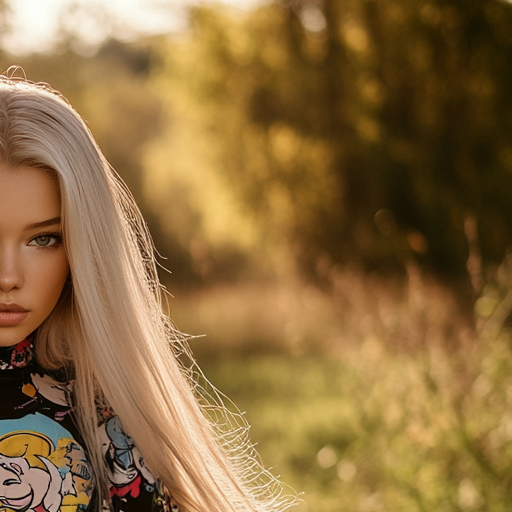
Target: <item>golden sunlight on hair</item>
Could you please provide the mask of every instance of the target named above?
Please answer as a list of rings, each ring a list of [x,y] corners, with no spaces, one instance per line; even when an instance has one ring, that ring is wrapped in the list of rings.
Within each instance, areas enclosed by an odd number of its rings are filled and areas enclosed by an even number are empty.
[[[41,395],[61,407],[50,420],[66,423],[74,444],[65,448],[85,467],[81,484],[71,472],[66,485],[83,488],[82,498],[100,511],[104,500],[142,512],[140,503],[159,503],[159,510],[238,512],[284,511],[294,499],[283,495],[281,485],[258,463],[258,456],[246,438],[247,425],[236,415],[228,412],[215,389],[208,393],[198,385],[199,368],[185,369],[177,358],[183,351],[190,356],[185,338],[162,311],[161,294],[150,235],[131,194],[103,156],[82,119],[59,94],[46,85],[4,76],[0,80],[0,157],[7,169],[20,169],[18,177],[40,168],[38,198],[50,184],[49,175],[57,177],[61,204],[50,216],[61,215],[62,246],[55,250],[51,233],[33,233],[32,242],[51,245],[43,248],[22,245],[16,232],[12,237],[21,254],[29,253],[26,266],[35,268],[46,257],[48,261],[58,253],[68,260],[71,280],[67,280],[67,262],[61,261],[58,275],[52,279],[55,293],[50,304],[58,302],[32,334],[3,356],[11,361],[5,368],[17,368],[16,364],[41,365],[30,382],[23,385],[23,392],[35,400]],[[56,451],[45,465],[49,488],[56,483],[61,452]],[[51,497],[41,496],[41,500],[66,503],[66,490]],[[24,291],[21,280],[11,291],[13,299]],[[17,222],[25,223],[25,210],[17,216],[15,207],[11,213]],[[44,215],[40,212],[26,221],[37,224]],[[58,512],[57,505],[48,505],[48,510]],[[59,447],[64,434],[53,442]],[[87,450],[80,449],[80,436]],[[92,475],[97,483],[91,488]]]

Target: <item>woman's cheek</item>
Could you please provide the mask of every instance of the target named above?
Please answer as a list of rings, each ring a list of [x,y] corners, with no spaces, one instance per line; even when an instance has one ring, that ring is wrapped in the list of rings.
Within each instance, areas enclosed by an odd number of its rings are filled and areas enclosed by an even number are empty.
[[[58,301],[69,274],[69,267],[67,258],[63,247],[56,249],[47,249],[49,254],[40,255],[39,265],[35,265],[36,275],[34,275],[34,293],[40,302],[41,313],[49,314]],[[52,254],[53,251],[57,252]]]
[[[59,253],[49,275],[52,282],[52,287],[53,291],[52,295],[56,303],[68,278],[69,274],[69,266],[66,254],[63,248],[58,248]]]

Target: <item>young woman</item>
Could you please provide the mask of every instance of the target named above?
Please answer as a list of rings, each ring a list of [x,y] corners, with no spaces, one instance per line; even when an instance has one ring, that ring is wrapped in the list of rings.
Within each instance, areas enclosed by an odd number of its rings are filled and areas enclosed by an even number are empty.
[[[171,511],[190,512],[281,512],[291,504],[273,478],[260,467],[240,428],[233,424],[225,408],[211,403],[192,375],[177,359],[187,346],[163,311],[151,240],[133,198],[102,155],[83,121],[59,93],[44,85],[2,75],[0,79],[0,511],[66,512],[111,510],[129,512]]]

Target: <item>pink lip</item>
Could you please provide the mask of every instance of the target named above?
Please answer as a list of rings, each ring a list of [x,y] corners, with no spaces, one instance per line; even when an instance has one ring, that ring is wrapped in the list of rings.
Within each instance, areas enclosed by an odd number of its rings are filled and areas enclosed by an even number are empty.
[[[13,303],[0,303],[0,327],[10,327],[19,325],[28,315],[29,311],[17,304]]]
[[[0,312],[26,312],[30,311],[15,303],[4,303],[0,302]]]

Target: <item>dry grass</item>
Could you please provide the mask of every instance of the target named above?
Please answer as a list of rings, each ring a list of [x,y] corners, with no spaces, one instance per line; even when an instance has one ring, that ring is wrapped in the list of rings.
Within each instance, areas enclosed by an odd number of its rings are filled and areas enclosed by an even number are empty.
[[[511,337],[507,325],[511,299],[511,266],[505,263],[485,287],[476,305],[476,322],[462,313],[452,293],[411,266],[408,277],[401,282],[366,276],[354,270],[329,269],[329,285],[322,289],[296,281],[271,285],[249,284],[236,288],[218,287],[197,295],[178,296],[172,310],[180,328],[196,334],[208,332],[209,337],[193,340],[192,345],[208,378],[245,410],[264,461],[305,496],[301,511],[330,512],[348,511],[377,512],[389,510],[413,512],[508,511],[512,496],[512,480],[509,469],[512,463],[512,374]]]
[[[468,340],[473,337],[471,330],[472,320],[458,303],[453,293],[433,279],[422,275],[418,268],[410,265],[407,278],[383,278],[372,274],[366,275],[356,270],[341,270],[337,267],[330,268],[326,285],[321,287],[295,280],[270,283],[245,283],[241,285],[219,285],[198,293],[189,294],[177,292],[176,299],[171,299],[171,315],[182,330],[195,335],[207,335],[193,341],[194,352],[208,356],[265,353],[279,353],[297,356],[314,353],[328,355],[343,354],[346,349],[365,345],[369,347],[376,342],[397,350],[413,350],[431,343],[444,343],[451,345],[460,340]]]

